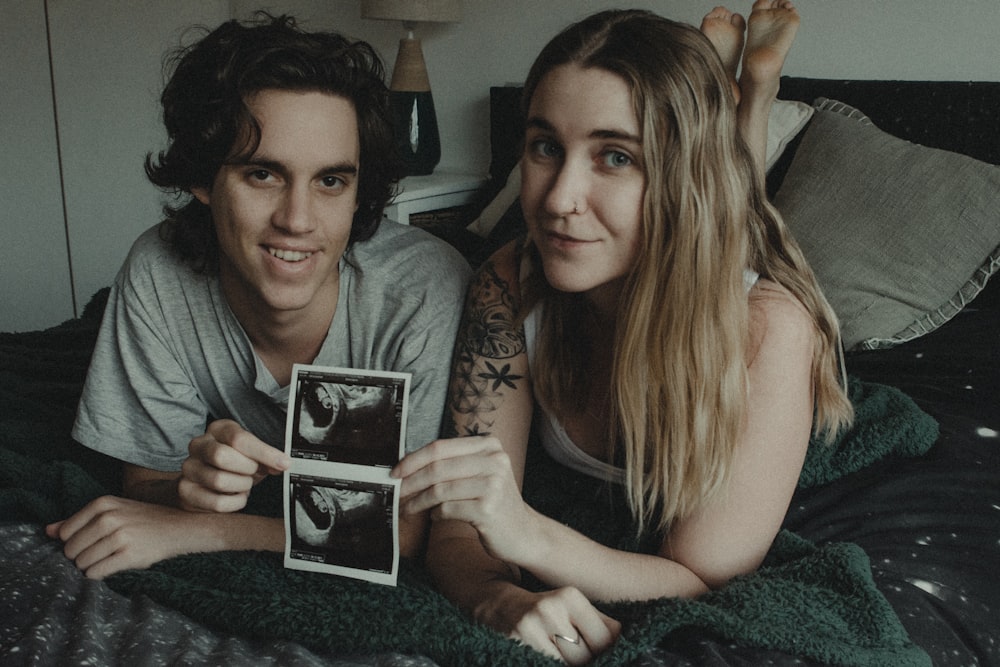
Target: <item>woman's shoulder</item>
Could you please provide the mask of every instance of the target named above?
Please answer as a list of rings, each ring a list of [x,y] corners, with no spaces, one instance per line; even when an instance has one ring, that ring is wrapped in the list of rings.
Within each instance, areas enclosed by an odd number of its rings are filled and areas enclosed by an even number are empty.
[[[749,292],[750,354],[751,362],[764,347],[783,349],[789,354],[798,351],[807,353],[810,357],[815,334],[815,325],[813,317],[802,302],[786,287],[772,280],[760,278]]]
[[[522,261],[524,244],[522,240],[513,240],[503,245],[492,254],[480,268],[480,273],[484,270],[494,273],[504,280],[515,283],[519,281],[520,268]]]
[[[498,290],[507,294],[512,298],[516,299],[519,294],[520,278],[523,250],[523,243],[518,241],[511,241],[497,250],[478,268],[472,283],[471,294],[482,293],[491,293]]]

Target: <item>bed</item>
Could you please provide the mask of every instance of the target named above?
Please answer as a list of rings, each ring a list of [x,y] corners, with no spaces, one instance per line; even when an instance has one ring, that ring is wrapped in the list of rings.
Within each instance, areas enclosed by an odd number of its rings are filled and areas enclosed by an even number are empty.
[[[1000,83],[853,81],[784,78],[780,97],[787,101],[767,181],[774,200],[806,251],[844,327],[852,399],[859,410],[859,424],[830,450],[813,449],[781,533],[763,569],[697,601],[660,600],[608,606],[626,625],[621,641],[597,664],[662,665],[1000,665],[1000,293],[1000,281],[988,279],[1000,264],[1000,168],[1000,96]],[[283,569],[279,555],[253,553],[191,554],[100,582],[86,581],[40,529],[45,522],[64,517],[95,496],[121,488],[117,464],[73,444],[68,435],[106,295],[96,293],[81,317],[44,331],[0,335],[0,663],[14,665],[45,664],[516,665],[553,664],[529,649],[470,622],[435,592],[419,563],[403,562],[397,588]],[[459,247],[474,265],[521,230],[515,186],[519,88],[491,89],[491,179],[471,226],[441,223],[430,230]],[[615,492],[559,471],[539,456],[525,492],[536,506],[610,543],[641,550],[646,545],[629,534]],[[255,491],[249,511],[274,514],[280,487],[265,483]],[[574,499],[586,499],[590,507],[568,513]]]

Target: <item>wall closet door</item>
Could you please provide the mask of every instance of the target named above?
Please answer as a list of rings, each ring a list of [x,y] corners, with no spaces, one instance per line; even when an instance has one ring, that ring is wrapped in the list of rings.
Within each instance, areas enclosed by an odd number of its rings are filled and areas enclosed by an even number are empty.
[[[30,330],[54,325],[73,316],[72,292],[61,194],[43,1],[4,3],[4,17],[0,24],[0,44],[4,45],[0,58],[0,331]]]
[[[76,299],[80,310],[97,289],[111,284],[135,237],[160,220],[164,195],[146,180],[143,170],[145,155],[163,149],[165,140],[158,100],[164,81],[164,54],[205,34],[191,26],[217,26],[230,16],[226,0],[87,0],[47,0],[61,144],[69,236]]]

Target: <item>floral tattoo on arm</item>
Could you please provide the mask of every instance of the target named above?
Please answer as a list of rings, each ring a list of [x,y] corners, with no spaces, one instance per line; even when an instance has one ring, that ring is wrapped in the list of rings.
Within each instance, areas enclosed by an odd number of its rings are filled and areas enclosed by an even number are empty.
[[[451,437],[488,434],[494,423],[491,413],[495,412],[506,389],[517,390],[524,377],[511,372],[511,364],[508,360],[525,351],[525,342],[522,328],[514,325],[514,300],[508,283],[499,277],[492,262],[487,262],[481,269],[470,287],[466,310],[456,343],[454,369],[450,392],[451,416],[446,420],[445,435]]]

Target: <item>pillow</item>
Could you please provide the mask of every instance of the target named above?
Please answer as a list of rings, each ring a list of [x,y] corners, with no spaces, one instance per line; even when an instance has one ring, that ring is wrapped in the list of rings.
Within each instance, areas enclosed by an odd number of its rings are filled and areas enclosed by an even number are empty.
[[[798,101],[776,100],[772,106],[769,116],[766,156],[766,169],[770,170],[790,142],[806,124],[814,112],[813,107]],[[521,181],[519,162],[513,168],[504,186],[492,201],[487,205],[476,219],[468,225],[467,229],[485,238],[489,235],[499,220],[518,199]]]
[[[814,113],[814,108],[804,102],[784,100],[775,100],[769,113],[765,171],[769,171],[780,157],[790,142],[804,127]]]
[[[518,162],[511,171],[504,186],[500,191],[481,212],[479,216],[468,225],[467,229],[484,238],[488,236],[496,224],[512,205],[519,205],[518,200],[521,183],[520,163]]]
[[[774,201],[813,268],[828,299],[839,318],[845,349],[877,349],[893,346],[932,331],[957,314],[979,292],[1000,265],[1000,168],[959,154],[913,144],[880,131],[862,112],[842,103],[820,98]]]

